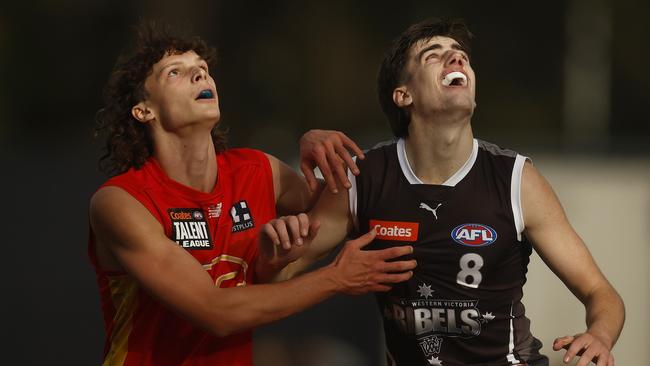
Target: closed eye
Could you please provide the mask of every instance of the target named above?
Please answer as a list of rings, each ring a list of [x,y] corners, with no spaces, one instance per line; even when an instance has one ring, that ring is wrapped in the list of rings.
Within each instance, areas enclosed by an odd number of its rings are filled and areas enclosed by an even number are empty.
[[[429,61],[433,59],[436,59],[440,56],[436,53],[432,53],[434,52],[427,54],[425,57],[425,62]]]
[[[174,77],[179,75],[180,73],[181,72],[177,69],[173,69],[168,72],[168,77]]]

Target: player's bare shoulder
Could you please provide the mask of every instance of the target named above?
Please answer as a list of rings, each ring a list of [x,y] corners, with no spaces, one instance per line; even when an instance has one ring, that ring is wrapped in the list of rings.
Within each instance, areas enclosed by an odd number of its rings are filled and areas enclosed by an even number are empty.
[[[101,267],[106,270],[118,270],[122,269],[114,254],[115,250],[124,249],[137,244],[145,232],[157,232],[162,233],[162,228],[143,205],[126,191],[116,186],[105,186],[96,191],[91,198],[89,210],[90,224],[98,261]]]

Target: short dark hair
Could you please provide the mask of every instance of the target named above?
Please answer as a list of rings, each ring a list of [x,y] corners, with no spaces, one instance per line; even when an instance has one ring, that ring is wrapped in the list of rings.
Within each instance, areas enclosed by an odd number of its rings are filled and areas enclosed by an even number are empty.
[[[145,124],[138,121],[131,114],[132,107],[148,97],[144,85],[146,78],[153,72],[153,65],[162,59],[166,54],[181,54],[192,50],[212,67],[216,62],[216,50],[208,45],[199,37],[189,35],[165,22],[148,20],[143,20],[135,28],[135,41],[132,49],[125,52],[119,57],[112,73],[104,90],[104,106],[97,113],[95,134],[106,133],[105,150],[99,161],[99,169],[110,176],[122,173],[133,167],[139,169],[152,154],[153,147],[151,137]],[[219,152],[225,149],[226,133],[215,126],[211,132],[215,149]]]
[[[406,68],[409,51],[413,45],[422,40],[427,40],[436,36],[442,36],[454,39],[469,56],[470,52],[470,40],[474,37],[462,19],[433,18],[422,21],[411,26],[395,40],[385,54],[378,72],[378,96],[381,107],[389,122],[395,137],[407,137],[410,120],[410,114],[404,109],[397,106],[394,102],[392,97],[394,89],[408,80]]]

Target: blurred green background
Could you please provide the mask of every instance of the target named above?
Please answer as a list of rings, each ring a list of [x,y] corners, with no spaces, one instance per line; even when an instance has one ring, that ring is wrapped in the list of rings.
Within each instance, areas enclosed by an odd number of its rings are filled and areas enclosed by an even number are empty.
[[[221,101],[222,123],[230,129],[230,145],[256,147],[296,166],[300,134],[314,127],[344,131],[364,149],[392,136],[375,96],[375,77],[382,53],[390,41],[410,24],[431,16],[465,17],[475,35],[472,64],[477,74],[477,109],[472,122],[476,136],[531,156],[580,157],[642,161],[633,170],[648,172],[650,125],[646,111],[650,100],[650,74],[647,68],[650,2],[627,0],[583,0],[532,2],[510,1],[274,1],[119,1],[43,0],[39,1],[5,1],[0,7],[0,138],[3,201],[8,202],[2,215],[5,230],[2,310],[7,315],[1,342],[4,353],[24,365],[45,363],[83,365],[100,363],[103,333],[93,273],[86,259],[87,213],[88,198],[104,178],[95,167],[102,143],[93,139],[94,114],[101,106],[101,92],[117,56],[129,41],[130,27],[143,17],[172,19],[191,23],[197,33],[219,49],[219,66],[213,71]],[[319,364],[374,365],[381,361],[376,311],[371,297],[354,300],[339,297],[308,312],[258,332],[261,341],[258,362],[285,346],[272,342],[298,342],[290,356],[275,354],[277,360],[311,350],[302,334],[327,335],[342,350],[352,347],[345,360]],[[288,359],[277,364],[308,363]]]

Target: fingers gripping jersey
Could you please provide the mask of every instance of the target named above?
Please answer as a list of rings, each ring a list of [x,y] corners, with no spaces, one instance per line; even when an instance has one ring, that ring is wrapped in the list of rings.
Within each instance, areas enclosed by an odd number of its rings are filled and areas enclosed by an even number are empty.
[[[377,249],[408,244],[414,247],[413,257],[419,263],[410,281],[394,286],[390,292],[376,295],[383,316],[389,363],[400,365],[488,366],[544,363],[546,359],[538,353],[542,344],[531,335],[521,298],[532,246],[522,234],[524,228],[520,206],[520,183],[525,157],[482,141],[474,140],[472,154],[463,167],[442,185],[423,184],[413,173],[408,163],[403,139],[376,148],[366,153],[366,159],[357,161],[361,174],[354,179],[355,186],[350,192],[350,207],[360,233],[376,228],[378,236],[368,248]]]
[[[275,216],[275,202],[271,168],[267,158],[262,152],[248,149],[231,149],[217,155],[218,173],[217,182],[213,191],[209,193],[200,192],[169,179],[154,159],[149,159],[140,170],[133,169],[106,182],[104,186],[116,186],[122,188],[144,205],[163,227],[167,236],[188,251],[205,269],[218,287],[244,286],[253,280],[253,264],[257,254],[256,240],[258,228]],[[96,269],[104,316],[106,335],[104,365],[252,365],[251,331],[222,338],[218,338],[189,323],[165,307],[142,290],[134,279],[125,273],[103,271],[96,263],[92,231],[88,250]]]

